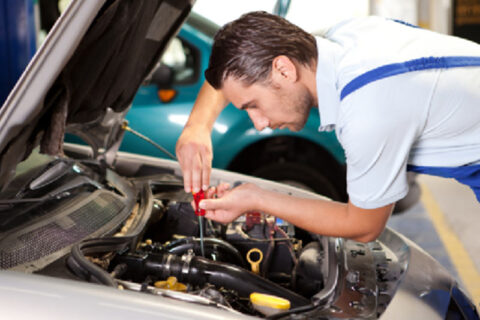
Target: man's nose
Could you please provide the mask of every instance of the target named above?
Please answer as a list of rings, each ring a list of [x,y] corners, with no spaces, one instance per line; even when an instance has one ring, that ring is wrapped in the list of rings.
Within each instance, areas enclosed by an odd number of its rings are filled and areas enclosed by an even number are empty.
[[[261,131],[270,125],[269,119],[257,113],[253,112],[249,112],[249,116],[253,123],[256,130]]]

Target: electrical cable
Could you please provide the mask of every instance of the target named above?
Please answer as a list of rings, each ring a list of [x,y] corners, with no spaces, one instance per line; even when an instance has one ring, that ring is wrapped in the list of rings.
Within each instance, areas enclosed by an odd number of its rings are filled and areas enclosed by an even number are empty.
[[[293,308],[287,311],[274,314],[266,317],[266,319],[270,320],[274,320],[286,317],[293,314],[298,313],[298,314],[310,311],[318,307],[318,306],[311,304],[302,306],[294,308]]]

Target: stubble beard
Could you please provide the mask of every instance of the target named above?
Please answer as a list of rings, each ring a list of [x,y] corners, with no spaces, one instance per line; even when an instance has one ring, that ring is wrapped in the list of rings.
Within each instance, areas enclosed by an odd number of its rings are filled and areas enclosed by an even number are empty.
[[[310,93],[307,88],[302,88],[301,92],[299,93],[294,102],[295,107],[293,111],[297,115],[298,121],[295,121],[294,125],[289,129],[292,131],[300,131],[305,125],[308,119],[310,113],[310,109],[316,105],[315,101]]]

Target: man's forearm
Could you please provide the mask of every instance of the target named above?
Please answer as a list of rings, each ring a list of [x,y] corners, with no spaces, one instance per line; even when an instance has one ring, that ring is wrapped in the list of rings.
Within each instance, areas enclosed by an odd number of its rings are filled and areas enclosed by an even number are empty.
[[[343,203],[332,201],[316,199],[309,199],[294,197],[283,194],[263,190],[256,195],[257,202],[256,207],[261,211],[278,217],[308,231],[323,235],[349,238],[365,242],[371,241],[377,238],[384,228],[393,207],[392,205],[370,210],[359,208],[350,203]]]
[[[205,81],[198,95],[193,108],[191,112],[188,120],[185,127],[194,126],[204,126],[210,131],[212,130],[214,122],[221,112],[225,107],[228,103],[228,102],[220,90],[216,90]]]

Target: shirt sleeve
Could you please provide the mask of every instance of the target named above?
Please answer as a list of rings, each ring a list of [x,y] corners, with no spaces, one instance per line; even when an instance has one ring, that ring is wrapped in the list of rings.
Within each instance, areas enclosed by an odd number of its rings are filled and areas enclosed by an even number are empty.
[[[398,79],[386,79],[366,86],[345,99],[342,103],[340,116],[337,125],[337,136],[345,151],[347,168],[347,189],[350,200],[354,205],[366,209],[378,208],[395,202],[403,198],[408,193],[408,185],[406,168],[410,150],[415,141],[421,126],[423,115],[423,106],[426,102],[421,91],[413,92],[413,96],[407,95],[398,83]]]

